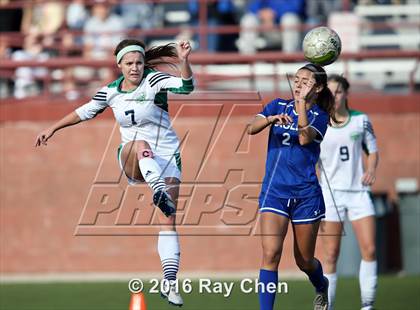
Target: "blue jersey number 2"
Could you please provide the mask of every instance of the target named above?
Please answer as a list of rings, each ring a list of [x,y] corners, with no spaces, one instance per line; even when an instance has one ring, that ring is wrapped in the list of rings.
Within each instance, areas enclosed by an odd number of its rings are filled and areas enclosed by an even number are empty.
[[[282,134],[283,137],[282,144],[286,146],[290,146],[290,142],[289,141],[291,137],[289,133],[286,132]]]

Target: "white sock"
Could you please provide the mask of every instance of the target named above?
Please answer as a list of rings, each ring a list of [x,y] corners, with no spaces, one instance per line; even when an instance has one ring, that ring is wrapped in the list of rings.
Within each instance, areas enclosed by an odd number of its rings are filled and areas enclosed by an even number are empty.
[[[333,310],[334,308],[335,297],[336,293],[337,277],[337,273],[331,273],[329,274],[324,274],[325,277],[329,280],[328,295],[328,300],[329,304],[328,308],[329,310]]]
[[[361,292],[361,296],[362,306],[368,306],[373,305],[375,299],[377,283],[377,261],[367,261],[361,260],[359,275],[359,281]]]
[[[161,175],[162,175],[162,171],[161,169],[155,160],[149,157],[147,157],[139,160],[139,167],[144,179],[148,185],[152,188],[153,192],[155,192],[159,190],[164,190],[166,186],[165,182]]]
[[[170,281],[176,280],[179,268],[180,254],[180,250],[178,238],[178,235],[176,231],[162,231],[159,233],[158,244],[158,250],[162,265],[164,276],[164,278]]]

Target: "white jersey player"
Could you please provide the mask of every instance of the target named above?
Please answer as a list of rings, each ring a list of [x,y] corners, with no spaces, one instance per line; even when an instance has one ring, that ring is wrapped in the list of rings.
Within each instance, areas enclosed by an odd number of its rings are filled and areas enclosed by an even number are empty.
[[[139,86],[130,92],[122,91],[121,87],[122,77],[99,90],[90,102],[80,107],[75,111],[82,121],[91,119],[108,107],[112,109],[115,118],[119,124],[122,143],[119,149],[119,162],[122,169],[126,164],[121,157],[121,153],[129,142],[142,140],[147,142],[154,156],[154,160],[158,163],[162,170],[161,177],[175,177],[180,180],[181,176],[179,149],[179,140],[171,125],[169,116],[166,90],[179,93],[189,93],[193,88],[192,78],[184,79],[150,69],[144,69],[143,79]],[[139,175],[135,176],[130,173],[126,173],[130,183],[143,182]],[[153,189],[157,184],[151,184]]]
[[[39,134],[36,140],[36,145],[46,144],[56,131],[68,126],[93,118],[107,108],[111,108],[120,128],[122,142],[118,150],[118,161],[130,184],[140,182],[146,182],[154,192],[153,199],[155,205],[160,209],[158,216],[161,227],[158,242],[158,250],[161,260],[164,276],[170,287],[161,293],[172,304],[181,306],[183,301],[177,289],[176,280],[179,267],[180,252],[177,232],[175,228],[175,214],[181,176],[181,163],[179,153],[179,141],[171,125],[168,112],[167,92],[187,94],[193,90],[192,72],[188,59],[191,49],[189,42],[185,41],[180,42],[176,47],[172,44],[154,47],[146,50],[143,42],[136,40],[123,40],[117,46],[114,53],[118,67],[121,69],[122,75],[119,79],[100,89],[90,101]],[[172,58],[178,57],[180,61],[181,77],[172,76],[154,69],[158,64],[168,64],[162,57]]]
[[[321,227],[321,236],[325,252],[325,275],[329,280],[329,310],[334,308],[335,295],[337,278],[336,271],[336,264],[339,254],[343,221],[346,215],[351,222],[358,241],[362,258],[359,275],[361,294],[362,310],[373,309],[377,282],[377,267],[375,245],[375,211],[370,195],[370,187],[375,181],[376,168],[378,163],[378,151],[374,131],[367,115],[361,112],[349,109],[347,103],[349,83],[343,76],[331,75],[329,79],[328,86],[335,96],[336,111],[335,115],[340,124],[331,123],[321,144],[321,151],[319,164],[320,168],[321,182],[326,208],[326,215]],[[367,166],[363,166],[363,153],[367,153]]]
[[[356,192],[360,191],[367,192],[370,190],[369,184],[363,181],[364,174],[363,159],[363,153],[371,154],[378,152],[377,147],[376,140],[371,123],[367,115],[359,111],[349,109],[347,117],[343,124],[336,126],[329,126],[321,146],[321,154],[322,166],[325,172],[321,174],[321,184],[324,189],[328,189],[328,182],[331,189],[335,190]],[[349,211],[349,217],[352,219],[358,219],[362,215],[356,215]]]

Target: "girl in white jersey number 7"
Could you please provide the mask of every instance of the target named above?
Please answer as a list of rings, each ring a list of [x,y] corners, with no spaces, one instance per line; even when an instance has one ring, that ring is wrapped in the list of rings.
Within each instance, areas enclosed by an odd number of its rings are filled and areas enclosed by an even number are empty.
[[[146,49],[144,43],[137,40],[127,39],[120,42],[117,46],[114,53],[118,67],[121,69],[122,75],[119,79],[100,89],[90,101],[69,114],[39,134],[36,139],[36,146],[46,145],[55,132],[67,126],[71,126],[94,117],[109,107],[113,110],[114,115],[120,126],[122,142],[118,150],[118,158],[120,166],[126,175],[130,183],[145,182],[151,187],[154,193],[153,202],[162,211],[157,213],[161,227],[158,242],[158,251],[161,259],[164,275],[170,286],[162,295],[172,304],[180,306],[184,303],[176,288],[176,279],[179,266],[180,251],[177,233],[175,229],[175,214],[181,176],[181,162],[179,154],[179,141],[172,127],[169,119],[167,99],[167,92],[187,94],[193,90],[192,72],[188,58],[192,49],[188,41],[182,41],[176,46],[172,44]],[[181,73],[181,78],[157,71],[155,67],[160,64],[168,64],[162,57],[174,58],[179,57]]]

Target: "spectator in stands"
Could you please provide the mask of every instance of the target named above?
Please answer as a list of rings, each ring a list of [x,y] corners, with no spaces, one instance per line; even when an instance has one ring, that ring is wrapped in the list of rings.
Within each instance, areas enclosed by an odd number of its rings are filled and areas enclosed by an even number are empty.
[[[85,23],[83,29],[83,57],[95,59],[105,59],[113,48],[118,44],[124,35],[124,24],[120,16],[111,13],[113,7],[104,0],[96,0],[90,10],[90,14]],[[108,68],[102,68],[97,71],[91,68],[85,67],[77,67],[73,69],[67,70],[66,74],[65,89],[67,100],[74,100],[78,98],[79,94],[75,89],[75,84],[72,79],[89,81],[89,87],[96,88],[95,79],[98,83],[107,83],[113,78],[112,71]]]
[[[332,0],[328,1],[306,1],[305,9],[306,17],[306,22],[309,27],[313,27],[319,24],[326,24],[328,20],[328,16],[331,12],[336,11],[341,11],[343,2],[342,0]]]
[[[243,17],[240,22],[241,26],[241,30],[240,37],[237,43],[240,52],[245,53],[253,53],[258,49],[277,49],[281,47],[284,52],[293,52],[299,50],[300,42],[300,34],[299,27],[303,18],[304,8],[304,0],[253,0],[250,4],[248,12]],[[258,40],[259,34],[253,29],[259,26],[263,27],[264,31],[261,34],[263,40]],[[282,30],[280,32],[276,25],[280,25]]]
[[[20,99],[39,94],[40,88],[36,80],[43,77],[47,74],[47,70],[44,68],[24,67],[20,67],[15,70],[14,93],[14,97]],[[23,48],[22,50],[18,50],[12,53],[12,59],[17,61],[40,60],[45,60],[48,58],[48,54],[44,51],[39,36],[28,34],[25,38]]]
[[[236,6],[232,0],[218,0],[207,4],[208,15],[207,18],[207,23],[209,26],[230,25],[236,25],[237,23],[235,11],[236,11]],[[207,49],[210,51],[235,51],[237,50],[235,42],[239,36],[236,34],[209,34],[207,37]],[[192,16],[193,24],[198,24],[199,10],[200,2],[197,0],[189,0],[189,9]]]
[[[54,1],[44,2],[41,0],[36,0],[24,8],[21,30],[25,35],[42,36],[42,45],[47,48],[54,46],[54,36],[60,29],[64,23],[65,13],[65,5],[59,1]]]
[[[155,20],[157,27],[162,27],[169,28],[180,27],[180,32],[175,36],[175,40],[180,40],[193,41],[193,34],[189,27],[191,20],[191,15],[189,11],[189,5],[188,1],[180,2],[168,2],[164,1],[160,3],[156,3],[155,8]],[[174,34],[170,33],[160,36],[159,38],[155,38],[148,44],[155,45],[162,45],[167,44],[174,41]],[[191,42],[191,46],[193,49],[197,45],[196,42]]]
[[[66,54],[71,56],[76,55],[81,52],[74,49],[75,46],[81,48],[83,44],[82,36],[75,34],[74,35],[74,31],[79,31],[83,29],[89,14],[85,4],[83,0],[74,0],[67,6],[66,17],[66,24],[69,31],[64,34],[62,42],[63,46],[66,48]]]
[[[84,56],[91,58],[106,58],[112,48],[117,45],[124,35],[124,24],[122,18],[119,16],[114,14],[110,14],[111,9],[105,0],[96,0],[91,10],[91,14],[84,26]]]
[[[88,12],[85,5],[84,0],[74,0],[68,5],[66,13],[66,19],[67,27],[71,30],[82,30],[88,17]]]
[[[154,4],[150,3],[146,3],[146,1],[138,1],[135,3],[131,0],[122,0],[118,6],[118,11],[120,12],[124,25],[126,29],[150,29],[156,26],[156,18],[154,10]]]
[[[0,99],[8,97],[11,92],[12,86],[11,88],[12,81],[10,77],[4,74],[0,75]],[[11,54],[11,50],[10,45],[9,38],[5,36],[0,36],[0,60],[3,59],[9,59]]]

